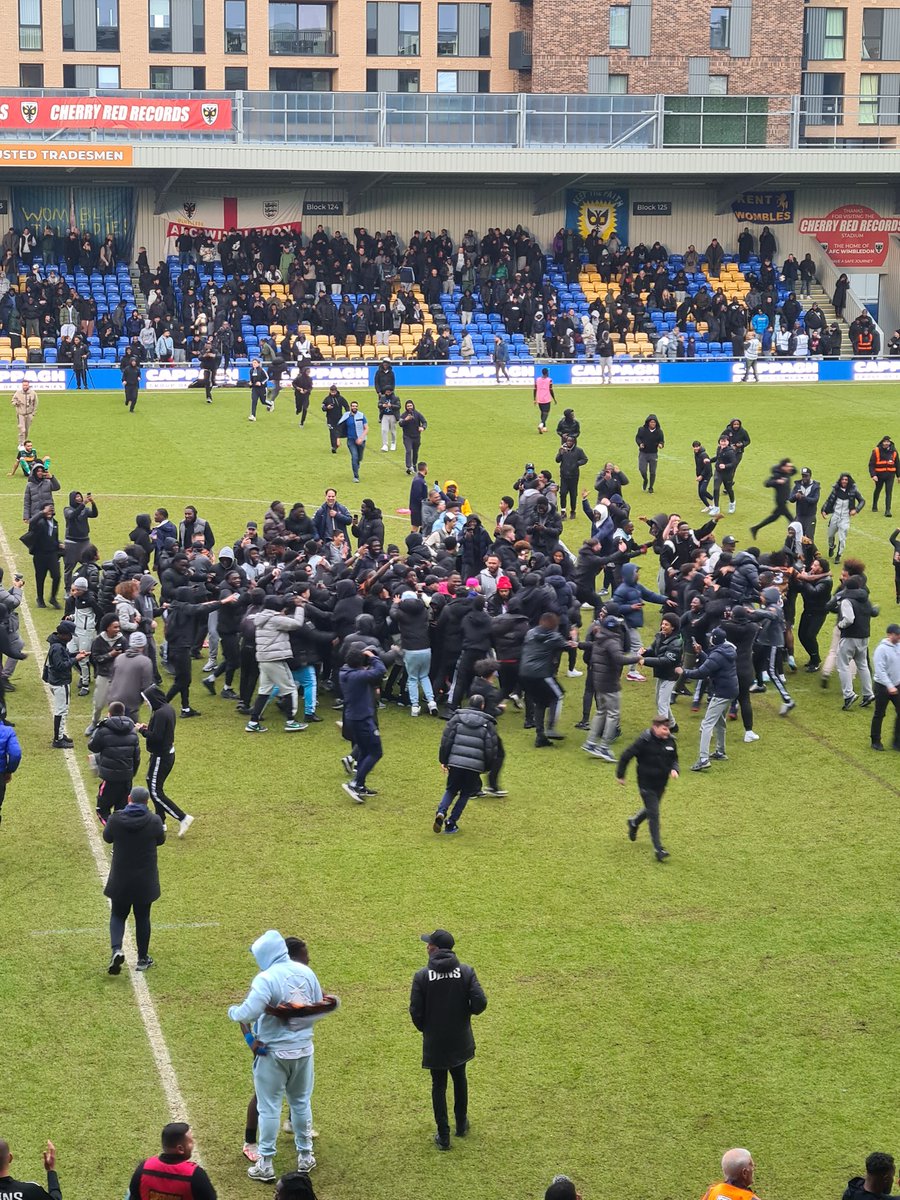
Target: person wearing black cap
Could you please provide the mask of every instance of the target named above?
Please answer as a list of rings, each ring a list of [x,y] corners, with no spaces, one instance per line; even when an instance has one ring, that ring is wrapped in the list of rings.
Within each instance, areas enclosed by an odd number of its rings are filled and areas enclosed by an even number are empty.
[[[813,479],[810,467],[801,468],[800,480],[793,486],[788,502],[795,504],[796,518],[800,523],[805,537],[814,538],[818,515],[821,487],[820,482]]]
[[[439,1150],[450,1150],[450,1130],[446,1096],[448,1071],[453,1080],[456,1137],[464,1137],[469,1129],[466,1065],[475,1055],[475,1043],[470,1018],[485,1011],[488,1000],[473,968],[460,962],[453,950],[455,943],[454,935],[443,929],[437,929],[433,933],[421,935],[421,940],[427,944],[428,965],[416,972],[412,982],[409,1009],[413,1024],[423,1035],[423,1068],[432,1071],[432,1102],[437,1131],[433,1138]]]
[[[659,715],[620,756],[616,771],[617,782],[624,787],[628,764],[632,759],[636,760],[639,791],[643,806],[635,816],[627,820],[628,837],[634,842],[641,822],[648,820],[651,839],[657,860],[661,862],[670,855],[662,844],[660,830],[660,806],[668,781],[679,777],[677,746],[671,735],[669,719]]]
[[[111,866],[104,893],[111,901],[110,934],[112,952],[108,970],[110,975],[118,975],[125,960],[122,947],[128,914],[133,910],[138,957],[137,970],[144,971],[154,964],[149,952],[151,932],[150,912],[152,904],[161,895],[157,859],[157,847],[164,843],[166,835],[162,820],[148,809],[149,793],[146,788],[138,787],[132,790],[125,808],[111,816],[103,831],[103,840],[113,846]]]
[[[42,674],[43,681],[50,686],[53,699],[52,706],[54,725],[53,748],[71,749],[75,744],[66,734],[66,718],[69,707],[72,672],[76,664],[90,656],[88,650],[71,653],[69,646],[76,631],[75,622],[63,619],[54,632],[46,638],[50,648]]]
[[[336,384],[331,384],[328,393],[322,403],[321,409],[325,415],[330,437],[331,453],[336,454],[340,444],[339,425],[344,413],[349,412],[349,404],[339,391]]]

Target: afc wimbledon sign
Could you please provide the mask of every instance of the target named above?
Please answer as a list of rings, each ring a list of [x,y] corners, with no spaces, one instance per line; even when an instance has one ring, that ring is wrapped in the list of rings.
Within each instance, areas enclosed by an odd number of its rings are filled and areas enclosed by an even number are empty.
[[[103,129],[180,132],[206,132],[232,130],[232,104],[230,100],[160,100],[156,101],[136,98],[118,98],[107,100],[89,98],[76,100],[56,97],[23,98],[0,95],[0,131],[33,129],[44,131],[75,129]]]
[[[834,264],[841,266],[856,267],[882,267],[886,261],[890,234],[900,234],[900,216],[882,217],[872,209],[860,204],[848,204],[835,209],[823,217],[804,218],[799,224],[799,234],[814,235]]]

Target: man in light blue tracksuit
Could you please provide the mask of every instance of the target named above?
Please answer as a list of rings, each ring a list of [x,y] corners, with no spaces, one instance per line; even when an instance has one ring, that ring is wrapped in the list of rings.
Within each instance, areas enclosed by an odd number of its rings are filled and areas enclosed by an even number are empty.
[[[298,1156],[298,1171],[309,1172],[316,1164],[312,1151],[311,1097],[314,1083],[313,1034],[315,1021],[340,1006],[337,997],[323,995],[318,979],[309,966],[290,959],[285,939],[278,931],[268,930],[253,943],[251,951],[260,968],[243,1003],[229,1007],[228,1017],[245,1026],[257,1022],[255,1033],[254,1081],[259,1114],[258,1159],[247,1171],[252,1180],[271,1183],[276,1178],[273,1166],[283,1098],[287,1097]]]

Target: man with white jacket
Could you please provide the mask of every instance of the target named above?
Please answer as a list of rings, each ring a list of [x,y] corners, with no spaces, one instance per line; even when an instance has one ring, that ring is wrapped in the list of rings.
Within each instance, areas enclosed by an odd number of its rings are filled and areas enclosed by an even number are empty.
[[[283,1099],[287,1098],[298,1157],[297,1170],[308,1174],[317,1164],[313,1154],[311,1100],[314,1083],[314,1058],[313,1035],[315,1022],[340,1007],[338,998],[323,993],[316,975],[308,965],[290,959],[284,937],[277,930],[268,930],[253,943],[251,951],[260,969],[243,1004],[229,1007],[228,1018],[240,1023],[254,1054],[254,1081],[259,1115],[258,1130],[259,1160],[248,1169],[248,1176],[255,1181],[272,1183],[276,1177],[273,1166]]]
[[[303,604],[308,596],[289,597],[288,603],[293,602],[295,616],[289,616],[283,611],[284,599],[279,596],[267,596],[262,611],[251,615],[256,628],[256,656],[259,667],[259,689],[245,729],[248,733],[265,733],[266,729],[260,722],[260,718],[271,696],[289,696],[291,708],[290,715],[284,727],[286,732],[304,731],[308,726],[296,720],[298,705],[298,689],[289,665],[292,656],[290,634],[303,628],[304,621]]]

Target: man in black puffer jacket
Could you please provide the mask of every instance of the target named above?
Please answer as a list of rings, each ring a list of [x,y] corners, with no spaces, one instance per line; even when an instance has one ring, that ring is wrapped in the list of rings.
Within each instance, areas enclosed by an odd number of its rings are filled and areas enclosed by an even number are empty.
[[[475,665],[479,660],[490,656],[493,642],[493,622],[491,617],[485,610],[485,601],[483,596],[477,595],[472,598],[472,609],[461,621],[462,646],[452,679],[448,701],[448,708],[453,711],[458,709],[467,695],[475,674]]]
[[[481,790],[481,774],[490,770],[498,755],[498,737],[494,720],[484,710],[483,696],[472,696],[469,708],[455,712],[444,729],[439,752],[439,760],[448,777],[445,791],[438,806],[433,826],[435,833],[452,834],[458,832],[458,821],[471,797]],[[446,813],[455,797],[457,801],[448,819]]]
[[[421,937],[427,944],[429,963],[413,977],[409,1009],[414,1026],[423,1034],[423,1067],[432,1073],[432,1100],[437,1129],[434,1140],[440,1150],[450,1149],[450,1133],[446,1099],[447,1076],[449,1071],[454,1083],[454,1111],[457,1137],[465,1136],[468,1130],[468,1089],[465,1064],[475,1056],[475,1043],[471,1027],[471,1017],[486,1011],[487,999],[473,968],[461,963],[453,952],[454,938],[448,931],[440,929]]]
[[[650,725],[621,755],[616,770],[617,781],[624,786],[627,767],[632,758],[636,760],[639,791],[643,806],[638,813],[627,821],[628,835],[631,841],[636,840],[638,828],[644,820],[648,820],[651,839],[657,860],[661,862],[670,855],[662,845],[660,830],[660,804],[669,780],[678,778],[679,770],[676,744],[670,733],[670,721],[664,716],[657,715]]]
[[[88,745],[88,750],[96,756],[96,764],[101,783],[98,791],[97,812],[101,825],[105,825],[112,811],[122,809],[126,806],[134,777],[140,765],[140,743],[134,722],[125,715],[125,707],[121,702],[115,701],[110,704],[108,717],[100,721]]]

